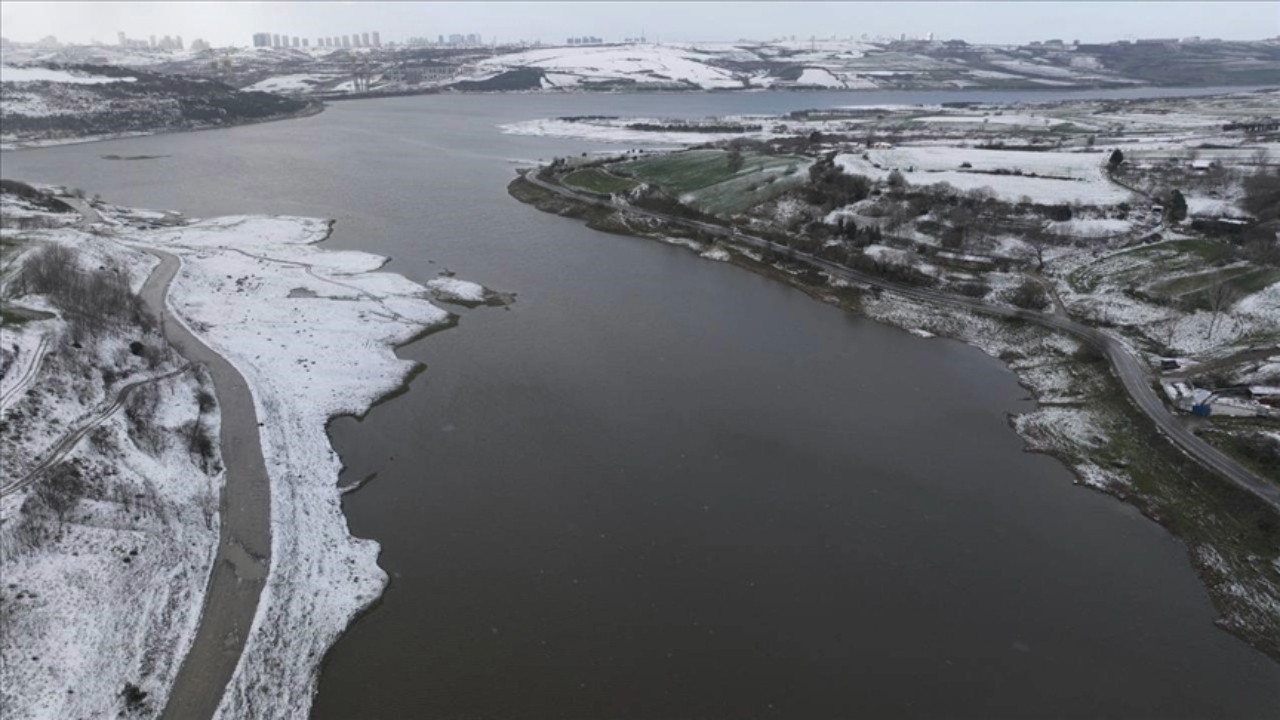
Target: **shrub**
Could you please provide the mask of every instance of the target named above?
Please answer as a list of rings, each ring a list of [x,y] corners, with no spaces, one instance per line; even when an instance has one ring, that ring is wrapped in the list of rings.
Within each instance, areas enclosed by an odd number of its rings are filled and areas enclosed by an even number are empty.
[[[15,284],[22,294],[29,293],[46,294],[56,306],[78,323],[72,323],[78,339],[84,337],[78,333],[93,333],[108,325],[140,324],[146,326],[149,322],[139,297],[133,293],[123,273],[111,268],[88,270],[81,268],[75,251],[63,245],[49,244],[31,253],[24,262]]]
[[[133,712],[142,709],[148,696],[147,692],[143,691],[136,685],[132,683],[125,683],[124,687],[120,695],[125,704],[126,708]]]
[[[1071,220],[1073,216],[1072,210],[1070,206],[1065,204],[1061,204],[1046,207],[1044,213],[1047,218],[1051,220],[1063,222]]]
[[[871,183],[865,176],[847,174],[834,165],[834,156],[829,155],[820,159],[811,166],[809,171],[810,181],[805,190],[805,200],[810,204],[820,206],[828,211],[859,201],[867,197],[870,191]]]
[[[60,521],[65,519],[67,513],[80,499],[84,494],[85,484],[78,468],[64,463],[52,468],[46,478],[38,483],[35,493],[41,498],[43,505],[51,510]]]
[[[1073,353],[1073,357],[1078,361],[1084,363],[1097,363],[1105,360],[1105,355],[1098,347],[1091,343],[1082,343],[1080,347]]]
[[[1049,300],[1047,292],[1039,282],[1031,279],[1027,279],[1013,291],[1010,300],[1016,306],[1027,309],[1041,310],[1048,306]]]
[[[1261,170],[1245,178],[1243,183],[1245,192],[1241,205],[1249,212],[1263,221],[1273,220],[1280,216],[1280,171],[1270,172]]]
[[[203,388],[197,391],[196,396],[197,403],[199,410],[202,414],[211,410],[216,407],[216,398],[209,392]]]
[[[984,298],[988,293],[990,288],[986,283],[979,281],[967,281],[959,283],[954,286],[954,291],[958,294],[968,297],[977,298]]]

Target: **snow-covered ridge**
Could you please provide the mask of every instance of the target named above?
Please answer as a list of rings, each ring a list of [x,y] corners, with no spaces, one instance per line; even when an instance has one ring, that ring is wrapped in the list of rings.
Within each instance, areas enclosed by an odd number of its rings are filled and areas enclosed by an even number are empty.
[[[155,73],[137,68],[128,73],[105,66],[79,66],[75,68],[15,67],[0,65],[0,149],[63,143],[175,130],[185,130],[267,120],[319,109],[305,102],[264,93],[241,93],[222,83]]]
[[[133,77],[114,77],[76,71],[69,71],[38,67],[15,67],[7,65],[0,65],[0,83],[48,82],[89,85],[122,82],[136,82],[137,78]]]

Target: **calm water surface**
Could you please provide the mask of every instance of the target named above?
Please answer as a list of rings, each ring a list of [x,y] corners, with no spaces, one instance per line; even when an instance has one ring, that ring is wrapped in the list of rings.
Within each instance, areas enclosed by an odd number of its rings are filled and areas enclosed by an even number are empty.
[[[594,113],[696,116],[864,103],[1066,97],[1060,93],[759,93],[702,95],[418,97],[336,104],[317,117],[258,126],[3,154],[4,176],[79,186],[120,203],[206,215],[261,212],[337,217],[333,245],[391,255],[390,269],[422,282],[444,269],[519,296],[510,309],[462,310],[460,327],[401,350],[429,367],[407,394],[377,408],[365,421],[336,421],[331,434],[352,478],[378,477],[346,501],[352,532],[383,543],[381,562],[394,579],[381,604],[339,641],[324,668],[315,718],[726,718],[975,717],[1262,718],[1280,713],[1280,666],[1212,626],[1214,613],[1180,543],[1123,504],[1076,486],[1060,462],[1024,452],[1005,416],[1033,407],[1003,365],[957,342],[921,339],[841,312],[763,278],[653,242],[603,234],[520,205],[504,194],[516,159],[549,157],[603,146],[499,134],[495,124],[544,116]],[[169,155],[154,161],[110,162],[107,153]]]

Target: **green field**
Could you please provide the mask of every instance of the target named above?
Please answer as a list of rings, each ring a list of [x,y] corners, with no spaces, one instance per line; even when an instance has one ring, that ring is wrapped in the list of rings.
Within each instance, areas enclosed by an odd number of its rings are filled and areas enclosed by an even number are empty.
[[[1242,266],[1236,266],[1187,275],[1156,283],[1149,287],[1152,292],[1175,297],[1202,292],[1222,282],[1229,284],[1241,295],[1248,295],[1259,291],[1280,280],[1280,271],[1273,268]]]
[[[614,164],[610,168],[613,172],[658,186],[691,207],[713,215],[733,215],[772,199],[807,182],[807,170],[812,160],[796,156],[763,154],[747,151],[742,153],[743,163],[736,171],[730,167],[728,152],[721,150],[692,150],[648,157]]]
[[[1259,292],[1280,280],[1280,269],[1236,263],[1223,267],[1214,267],[1226,259],[1230,249],[1221,243],[1196,239],[1187,239],[1154,244],[1112,254],[1074,271],[1067,279],[1077,292],[1096,292],[1102,285],[1113,289],[1136,288],[1163,303],[1173,302],[1190,307],[1207,304],[1209,290],[1221,283],[1231,285],[1237,299]]]
[[[561,183],[566,186],[590,192],[606,195],[628,192],[639,184],[633,180],[616,176],[598,168],[587,168],[572,172],[562,178]]]
[[[1072,272],[1068,279],[1073,288],[1080,292],[1093,292],[1103,283],[1114,286],[1129,285],[1139,286],[1161,280],[1175,274],[1193,271],[1222,260],[1230,249],[1220,243],[1204,240],[1189,239],[1158,243],[1111,254],[1099,260]]]

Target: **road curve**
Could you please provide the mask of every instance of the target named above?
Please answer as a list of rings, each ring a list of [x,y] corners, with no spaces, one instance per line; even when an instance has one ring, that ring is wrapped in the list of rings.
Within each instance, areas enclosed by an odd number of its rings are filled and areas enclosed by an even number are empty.
[[[1073,335],[1103,352],[1122,385],[1137,407],[1153,421],[1161,433],[1193,459],[1259,499],[1274,511],[1280,512],[1280,487],[1253,472],[1191,432],[1169,411],[1154,390],[1142,362],[1124,345],[1108,334],[1060,315],[1008,308],[934,290],[904,285],[853,270],[807,253],[799,252],[766,239],[735,231],[720,225],[682,218],[580,194],[561,185],[548,182],[537,176],[536,171],[528,171],[522,177],[536,186],[575,201],[695,229],[737,243],[774,251],[806,263],[837,278],[878,288],[918,301],[963,309],[1001,318],[1024,320]]]
[[[166,303],[169,286],[182,264],[177,256],[160,250],[133,246],[161,260],[142,287],[141,296],[146,308],[159,319],[164,336],[189,363],[205,365],[212,376],[220,409],[220,451],[226,474],[220,504],[220,539],[195,638],[179,670],[162,716],[171,720],[190,720],[213,717],[238,663],[251,628],[271,562],[270,485],[262,453],[255,405],[248,383],[232,364],[207,346],[174,317]],[[100,219],[96,211],[79,199],[65,198],[81,215],[84,228]]]

